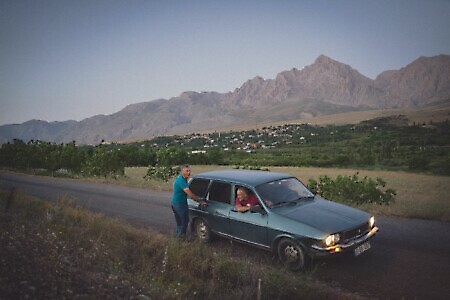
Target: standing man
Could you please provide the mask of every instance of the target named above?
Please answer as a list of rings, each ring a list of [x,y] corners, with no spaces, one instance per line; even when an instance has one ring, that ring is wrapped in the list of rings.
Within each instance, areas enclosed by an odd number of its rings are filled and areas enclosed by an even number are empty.
[[[187,181],[190,176],[191,171],[189,165],[185,164],[180,166],[180,174],[176,178],[174,182],[173,191],[173,195],[171,201],[171,206],[174,213],[177,226],[176,229],[176,236],[179,238],[183,238],[185,237],[189,220],[189,216],[187,200],[187,196],[194,200],[202,205],[206,205],[206,202],[199,199],[189,188]]]

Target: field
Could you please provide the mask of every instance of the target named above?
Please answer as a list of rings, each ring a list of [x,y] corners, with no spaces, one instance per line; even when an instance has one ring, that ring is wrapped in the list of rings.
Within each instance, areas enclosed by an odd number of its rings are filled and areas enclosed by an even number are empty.
[[[389,206],[366,205],[361,208],[377,214],[389,215],[408,218],[416,218],[446,221],[450,221],[450,197],[448,194],[448,188],[450,185],[450,177],[401,172],[345,169],[317,168],[272,167],[269,170],[292,174],[300,179],[305,183],[311,178],[317,180],[320,175],[327,175],[334,179],[337,175],[350,176],[358,172],[360,178],[366,176],[375,179],[379,177],[386,181],[387,187],[396,190],[397,194],[395,203]],[[171,184],[157,181],[147,182],[143,178],[146,172],[146,168],[126,168],[125,173],[127,176],[124,183],[129,185],[167,190],[171,190]],[[230,167],[216,166],[196,166],[195,164],[192,168],[193,174],[216,169],[224,169]]]

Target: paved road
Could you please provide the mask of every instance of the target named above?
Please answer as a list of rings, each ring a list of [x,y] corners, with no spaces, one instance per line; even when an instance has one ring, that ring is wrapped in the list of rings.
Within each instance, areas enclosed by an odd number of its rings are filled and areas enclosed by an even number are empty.
[[[320,261],[314,276],[328,284],[372,298],[387,299],[448,299],[450,292],[450,223],[444,222],[378,217],[376,221],[381,230],[372,241],[372,249],[358,257],[344,256],[336,259]],[[174,232],[174,218],[169,207],[170,193],[102,184],[89,183],[72,180],[35,177],[4,172],[0,172],[0,188],[16,188],[43,199],[54,201],[61,197],[72,198],[79,204],[92,210],[148,226],[164,233]]]
[[[166,234],[173,229],[173,215],[169,207],[171,194],[166,192],[132,188],[114,185],[90,183],[69,179],[59,179],[48,177],[38,177],[5,172],[0,171],[0,188],[16,188],[25,192],[33,196],[52,201],[56,201],[63,198],[68,200],[72,199],[78,204],[91,210],[97,212],[150,226]]]

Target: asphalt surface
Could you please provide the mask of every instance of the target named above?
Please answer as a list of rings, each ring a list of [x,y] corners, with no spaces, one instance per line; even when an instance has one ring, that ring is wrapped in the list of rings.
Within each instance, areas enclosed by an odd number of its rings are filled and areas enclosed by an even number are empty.
[[[379,216],[376,225],[381,229],[371,242],[372,248],[358,257],[347,255],[336,258],[315,262],[313,276],[326,284],[370,298],[387,299],[450,299],[450,223],[412,219],[404,219]],[[0,188],[5,189],[15,188],[42,199],[53,201],[63,198],[72,200],[76,203],[91,210],[146,226],[167,234],[173,233],[175,225],[170,205],[171,193],[103,184],[90,183],[67,179],[58,179],[23,175],[0,171]],[[267,257],[264,251],[258,251],[246,246],[241,247],[251,249],[250,253]]]

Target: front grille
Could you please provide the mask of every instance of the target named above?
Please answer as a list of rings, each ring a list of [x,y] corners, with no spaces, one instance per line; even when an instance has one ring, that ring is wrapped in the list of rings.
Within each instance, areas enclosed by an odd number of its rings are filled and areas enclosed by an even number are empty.
[[[370,228],[368,223],[364,223],[364,224],[350,230],[343,232],[341,239],[341,240],[346,241],[352,240],[369,232]]]

